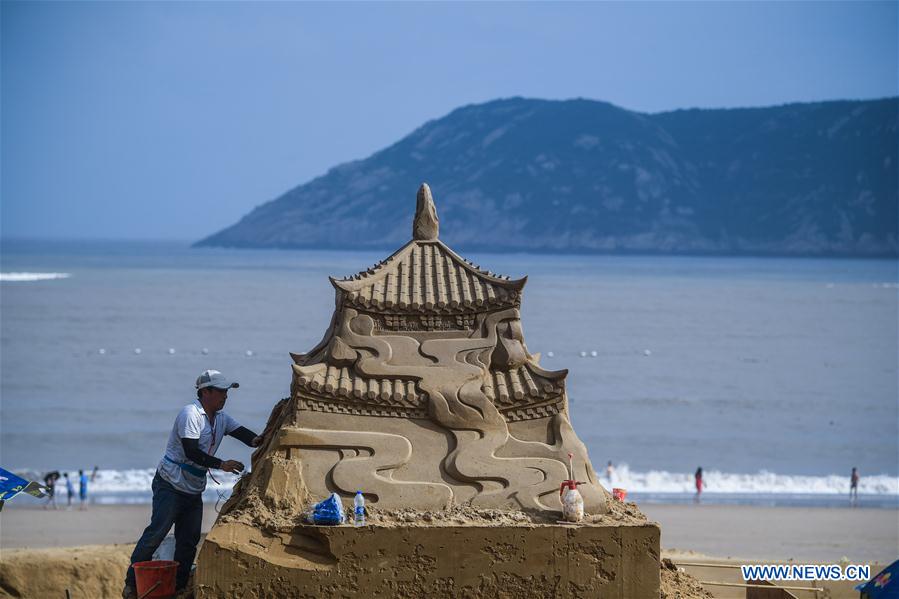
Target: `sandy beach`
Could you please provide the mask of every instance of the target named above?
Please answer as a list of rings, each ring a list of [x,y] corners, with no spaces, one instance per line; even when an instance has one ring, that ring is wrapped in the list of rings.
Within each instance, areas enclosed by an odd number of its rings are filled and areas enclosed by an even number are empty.
[[[660,522],[662,531],[661,543],[664,550],[692,551],[723,558],[777,561],[789,560],[834,563],[845,557],[856,563],[894,561],[899,554],[899,510],[867,508],[799,508],[719,505],[645,505],[640,508],[651,519]]]
[[[650,505],[640,506],[650,519],[658,521],[662,528],[662,546],[664,550],[678,553],[691,552],[722,558],[778,561],[793,560],[820,562],[837,562],[844,556],[856,562],[891,561],[899,554],[899,511],[886,509],[816,508],[789,508],[721,505]],[[150,505],[93,506],[87,511],[47,510],[28,507],[17,507],[13,504],[6,507],[0,515],[0,559],[4,551],[21,548],[42,548],[134,543],[149,520]],[[207,503],[204,515],[203,532],[210,530],[216,516],[213,505]]]
[[[774,562],[792,560],[803,563],[835,563],[846,557],[853,563],[889,563],[899,554],[899,511],[882,509],[820,508],[784,508],[713,505],[646,505],[641,508],[650,518],[661,523],[663,555],[679,562]],[[52,510],[12,504],[6,507],[0,515],[0,577],[7,588],[22,588],[38,577],[49,588],[70,588],[73,597],[116,596],[133,543],[148,522],[150,505],[91,506],[87,511]],[[732,580],[735,573],[693,568],[687,565],[688,571],[703,580]],[[210,530],[216,516],[214,505],[206,504],[203,532]],[[733,588],[712,589],[716,597],[734,597]],[[0,586],[0,597],[18,597]],[[47,574],[47,564],[53,564],[54,575]]]
[[[58,509],[45,510],[39,507],[18,507],[14,505],[7,505],[0,514],[0,560],[3,551],[20,548],[49,548],[72,547],[87,545],[134,544],[149,522],[151,505],[147,504],[129,505],[92,506],[85,511]],[[208,532],[215,520],[214,504],[205,504],[202,532]]]

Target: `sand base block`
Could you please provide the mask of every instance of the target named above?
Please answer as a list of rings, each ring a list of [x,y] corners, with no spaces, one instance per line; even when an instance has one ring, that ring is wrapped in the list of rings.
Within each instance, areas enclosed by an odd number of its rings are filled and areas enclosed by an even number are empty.
[[[660,530],[656,524],[622,525],[589,524],[585,525],[455,526],[389,526],[343,527],[298,526],[291,533],[271,533],[237,522],[219,522],[206,539],[199,556],[196,577],[196,598],[201,599],[233,597],[251,598],[402,597],[589,597],[638,599],[659,597],[659,566]]]

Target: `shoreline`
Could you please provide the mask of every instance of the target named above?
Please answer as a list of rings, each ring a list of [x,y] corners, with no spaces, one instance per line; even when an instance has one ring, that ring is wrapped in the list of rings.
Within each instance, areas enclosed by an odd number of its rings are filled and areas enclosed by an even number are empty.
[[[887,494],[860,494],[858,501],[852,502],[844,495],[801,493],[757,494],[704,492],[700,504],[745,507],[807,508],[822,508],[841,509],[846,508],[883,509],[892,510],[899,509],[899,495]],[[150,491],[129,491],[112,493],[100,492],[93,493],[89,502],[90,506],[104,507],[149,505],[153,499]],[[660,493],[628,492],[627,499],[641,506],[658,505],[678,505],[687,506],[696,505],[695,495],[691,493]],[[46,503],[47,499],[36,499],[25,496],[19,496],[12,502],[6,504],[7,507],[13,506],[17,509],[38,509]],[[203,493],[204,502],[213,504],[217,501],[222,503],[230,497],[231,487],[220,499],[213,490]],[[56,500],[60,510],[66,508],[66,500],[64,496]],[[79,505],[76,498],[74,504]]]
[[[895,525],[899,516],[899,510],[882,508],[801,508],[727,505],[639,504],[640,509],[652,520],[660,523],[662,530],[662,548],[665,552],[707,555],[725,559],[835,563],[846,557],[856,563],[894,561],[899,542],[899,530]],[[0,512],[0,561],[7,550],[76,547],[95,545],[134,544],[149,521],[151,505],[92,505],[86,510],[71,509],[46,510],[39,506],[10,504]],[[212,502],[204,505],[203,533],[211,528],[217,516]]]

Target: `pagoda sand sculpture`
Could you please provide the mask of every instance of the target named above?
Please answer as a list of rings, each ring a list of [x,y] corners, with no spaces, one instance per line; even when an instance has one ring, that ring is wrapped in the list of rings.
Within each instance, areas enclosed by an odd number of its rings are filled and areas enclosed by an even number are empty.
[[[461,257],[438,239],[439,222],[430,190],[425,183],[418,192],[412,240],[387,259],[353,277],[330,280],[336,290],[336,307],[324,339],[306,354],[294,354],[291,396],[275,406],[267,424],[264,444],[254,453],[252,473],[240,481],[203,547],[198,564],[198,597],[213,597],[253,588],[259,596],[279,596],[268,583],[256,581],[256,588],[233,573],[234,563],[246,570],[249,557],[262,579],[270,567],[314,573],[335,557],[335,533],[300,523],[303,509],[334,492],[349,502],[357,490],[363,490],[367,504],[382,513],[393,510],[444,511],[458,505],[557,516],[560,511],[559,484],[569,477],[569,453],[587,514],[600,515],[609,511],[609,494],[600,486],[585,447],[571,427],[565,385],[566,370],[551,371],[541,368],[524,343],[519,311],[525,279],[513,280],[487,272]],[[641,536],[647,555],[658,557],[658,527]],[[358,559],[358,547],[348,553]]]

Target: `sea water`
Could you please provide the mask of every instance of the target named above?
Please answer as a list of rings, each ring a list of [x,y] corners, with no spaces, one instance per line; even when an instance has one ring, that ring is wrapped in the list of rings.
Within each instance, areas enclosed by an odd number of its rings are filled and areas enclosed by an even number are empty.
[[[572,421],[601,476],[609,459],[617,465],[611,483],[648,500],[687,500],[693,491],[692,471],[703,466],[709,499],[724,501],[813,504],[845,498],[850,468],[859,467],[863,500],[894,507],[899,497],[899,414],[897,384],[897,261],[720,257],[644,257],[465,253],[469,259],[497,273],[529,277],[521,308],[527,346],[549,370],[566,369]],[[352,274],[384,258],[390,252],[351,252],[191,249],[185,242],[3,242],[0,265],[0,466],[36,476],[47,470],[101,469],[91,490],[106,501],[145,501],[177,409],[195,398],[194,378],[207,367],[221,370],[242,383],[229,396],[226,410],[249,428],[261,431],[274,403],[289,394],[291,352],[306,352],[322,338],[334,307],[334,290],[326,277]],[[248,462],[249,449],[227,438],[217,455]],[[234,477],[218,477],[226,494]]]

